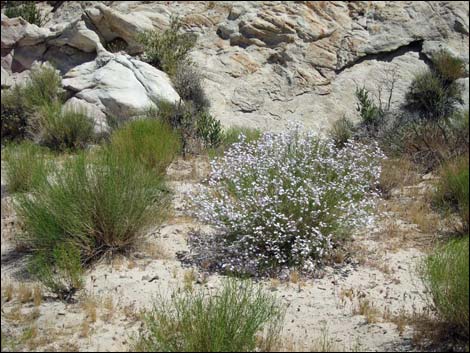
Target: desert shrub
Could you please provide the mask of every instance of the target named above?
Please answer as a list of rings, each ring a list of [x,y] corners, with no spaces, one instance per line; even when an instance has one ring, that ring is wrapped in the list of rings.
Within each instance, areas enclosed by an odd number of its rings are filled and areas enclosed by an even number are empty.
[[[439,206],[457,211],[460,215],[467,232],[469,225],[469,172],[469,159],[468,154],[447,162],[441,169],[440,174],[441,177],[434,196],[434,202]]]
[[[45,17],[41,15],[40,11],[38,10],[34,1],[7,1],[5,8],[5,15],[10,18],[21,17],[30,23],[38,26],[42,26],[45,21]]]
[[[433,70],[439,77],[443,81],[444,85],[449,84],[457,80],[457,79],[465,77],[467,74],[465,66],[465,61],[459,58],[453,56],[448,52],[444,50],[441,50],[432,56],[432,66]]]
[[[175,75],[172,80],[175,89],[179,95],[183,100],[192,102],[197,110],[201,111],[207,109],[210,104],[202,85],[202,75],[195,66],[184,62],[179,64],[177,67]]]
[[[335,143],[339,147],[343,146],[348,141],[353,138],[355,128],[354,123],[345,116],[335,121],[332,126],[329,132],[329,136]]]
[[[392,189],[414,184],[419,182],[419,170],[416,164],[406,158],[402,157],[396,159],[390,158],[382,161],[382,168],[379,185],[382,194],[386,199],[390,196]]]
[[[9,140],[23,140],[28,134],[28,123],[29,113],[24,105],[24,101],[20,86],[15,86],[9,90],[1,90],[1,137],[2,141]]]
[[[219,146],[222,141],[222,129],[220,121],[216,119],[211,115],[207,112],[203,111],[198,113],[196,117],[196,128],[197,136],[202,139],[205,146],[209,148],[215,148]]]
[[[436,121],[450,117],[456,110],[458,105],[462,103],[462,88],[460,84],[456,82],[457,79],[465,76],[465,64],[461,59],[453,57],[445,51],[441,51],[433,56],[431,69],[417,74],[412,82],[408,92],[405,97],[405,107],[411,112],[415,114],[422,119]]]
[[[254,351],[257,343],[257,337],[264,334],[264,339],[277,340],[285,310],[274,297],[248,282],[240,282],[233,280],[226,280],[221,289],[214,293],[208,295],[201,291],[194,293],[180,292],[173,295],[171,299],[160,298],[155,302],[153,310],[144,316],[144,328],[136,345],[136,351],[197,352],[243,352]]]
[[[121,38],[119,37],[116,38],[106,43],[105,42],[105,47],[109,52],[116,53],[123,51],[125,52],[127,50],[128,46],[127,42]]]
[[[220,158],[213,161],[208,187],[194,198],[195,214],[203,221],[213,225],[221,233],[209,241],[207,245],[222,253],[208,256],[219,262],[220,269],[255,274],[268,272],[288,266],[297,266],[310,271],[321,260],[333,245],[344,239],[352,228],[368,220],[368,211],[373,201],[368,196],[372,194],[371,188],[376,184],[380,175],[380,159],[382,155],[376,146],[348,143],[341,149],[336,148],[332,141],[320,139],[312,133],[302,134],[299,126],[291,127],[281,134],[266,133],[257,141],[250,143],[236,143]]]
[[[61,300],[70,301],[77,290],[81,289],[83,285],[82,275],[84,270],[81,262],[80,253],[74,244],[64,243],[60,243],[53,247],[50,256],[46,256],[44,252],[39,252],[32,257],[29,266],[29,271],[47,288],[52,292],[58,295]]]
[[[54,103],[45,105],[41,108],[40,113],[36,121],[35,126],[37,138],[40,143],[52,149],[61,151],[70,150],[75,150],[85,148],[88,144],[94,140],[94,121],[87,115],[86,111],[71,109],[67,109],[63,110],[59,102]]]
[[[182,33],[180,32],[182,25],[181,21],[177,18],[171,18],[170,27],[161,33],[157,31],[145,31],[138,36],[138,40],[144,46],[144,56],[147,61],[154,66],[164,71],[171,76],[175,75],[178,65],[186,60],[190,51],[194,46],[196,42],[196,38],[192,35],[188,33]]]
[[[22,94],[24,97],[24,102],[28,108],[33,108],[40,107],[51,104],[51,103],[61,101],[63,98],[63,92],[61,84],[61,78],[57,70],[53,67],[49,65],[44,64],[42,65],[36,65],[31,69],[30,78],[26,84],[22,88]]]
[[[370,96],[370,92],[364,87],[360,88],[356,86],[356,90],[355,94],[358,101],[356,109],[359,113],[361,118],[361,122],[366,126],[372,127],[378,124],[383,114],[383,112],[374,102]]]
[[[431,299],[437,311],[439,318],[448,324],[451,332],[460,335],[468,340],[469,336],[469,237],[465,235],[464,239],[454,240],[443,246],[440,246],[430,255],[423,261],[421,272],[424,282],[428,290]]]
[[[165,101],[161,101],[158,106],[159,110],[157,116],[162,120],[166,122],[180,133],[182,138],[182,147],[183,153],[190,152],[196,152],[201,149],[201,145],[210,148],[216,147],[221,143],[222,135],[221,123],[206,111],[198,111],[191,102],[181,102],[174,104]]]
[[[160,120],[150,119],[142,119],[130,122],[120,129],[115,131],[111,137],[111,142],[112,148],[128,158],[132,158],[141,163],[148,168],[155,170],[159,175],[163,175],[167,167],[179,152],[181,147],[180,135],[168,124]]]
[[[41,184],[31,196],[19,195],[15,201],[15,208],[25,229],[24,241],[33,249],[33,258],[39,258],[51,268],[58,266],[57,260],[54,256],[54,249],[68,248],[72,246],[79,252],[81,265],[85,266],[105,254],[126,251],[136,243],[150,221],[157,221],[165,208],[168,194],[159,178],[155,174],[133,160],[124,158],[111,149],[105,149],[96,153],[87,155],[82,152],[66,160],[52,171],[48,182]]]
[[[2,152],[6,163],[5,168],[5,173],[8,191],[12,193],[21,192],[28,192],[33,190],[46,181],[49,167],[47,152],[37,145],[30,142],[23,142],[21,143],[8,145]]]

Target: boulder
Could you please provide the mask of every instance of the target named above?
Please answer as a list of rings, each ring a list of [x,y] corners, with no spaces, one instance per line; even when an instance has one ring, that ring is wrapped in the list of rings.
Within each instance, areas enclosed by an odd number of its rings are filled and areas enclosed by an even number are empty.
[[[170,80],[166,74],[150,65],[140,61],[126,54],[112,54],[108,53],[97,57],[94,61],[85,63],[74,68],[65,74],[63,81],[63,86],[74,93],[74,97],[94,105],[101,111],[107,115],[111,115],[120,118],[126,118],[137,114],[150,107],[155,107],[158,101],[164,100],[174,103],[178,102],[180,98],[172,86]]]

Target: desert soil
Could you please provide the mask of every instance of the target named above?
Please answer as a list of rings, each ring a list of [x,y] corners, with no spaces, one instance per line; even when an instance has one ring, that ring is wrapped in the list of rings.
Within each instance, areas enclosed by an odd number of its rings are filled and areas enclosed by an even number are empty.
[[[183,266],[177,257],[177,253],[188,250],[187,237],[193,231],[205,232],[210,229],[187,216],[184,211],[185,193],[196,188],[204,177],[209,165],[204,158],[190,160],[178,160],[170,166],[168,173],[174,194],[172,217],[162,225],[149,231],[141,247],[130,255],[102,261],[87,272],[85,288],[79,292],[75,303],[67,304],[56,300],[45,293],[42,302],[38,305],[31,302],[21,303],[19,285],[35,286],[25,270],[25,258],[17,248],[15,240],[20,230],[11,204],[13,199],[5,190],[5,179],[2,172],[1,221],[1,259],[2,311],[1,320],[3,350],[122,351],[131,350],[133,338],[141,326],[136,314],[142,309],[150,309],[157,294],[168,295],[172,291],[186,287],[214,289],[220,285],[222,276]],[[352,249],[348,257],[339,256],[335,265],[326,267],[321,278],[309,279],[292,277],[291,281],[263,280],[262,284],[280,298],[288,306],[282,336],[282,350],[305,351],[321,349],[351,351],[407,351],[412,349],[413,329],[399,317],[425,310],[424,289],[416,274],[416,266],[424,254],[420,237],[424,235],[413,225],[399,218],[398,214],[388,211],[373,226],[355,233]],[[387,209],[387,203],[396,202],[404,195],[396,191],[390,200],[382,201],[381,210]],[[12,299],[7,301],[4,290],[10,285],[14,285]],[[93,309],[96,305],[96,319],[93,323]]]

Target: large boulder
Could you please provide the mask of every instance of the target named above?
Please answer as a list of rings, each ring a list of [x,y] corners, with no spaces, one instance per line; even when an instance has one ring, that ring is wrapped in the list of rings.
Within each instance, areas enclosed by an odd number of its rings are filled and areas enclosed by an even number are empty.
[[[97,57],[94,61],[85,63],[72,69],[64,75],[63,86],[73,92],[75,98],[94,105],[105,114],[120,118],[126,118],[137,114],[150,107],[156,107],[156,103],[163,100],[174,103],[178,102],[180,98],[172,86],[169,77],[163,72],[126,54],[112,54],[108,53]]]

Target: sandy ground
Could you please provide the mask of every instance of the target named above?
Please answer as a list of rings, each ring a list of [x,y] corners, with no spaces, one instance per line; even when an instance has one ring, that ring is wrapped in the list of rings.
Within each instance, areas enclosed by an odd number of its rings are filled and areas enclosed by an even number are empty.
[[[1,324],[3,349],[80,351],[125,351],[131,349],[132,337],[136,335],[140,326],[136,313],[141,309],[149,309],[157,293],[168,295],[172,291],[185,286],[215,288],[219,285],[222,276],[204,274],[195,269],[184,267],[177,259],[177,252],[188,250],[187,237],[192,230],[208,231],[183,213],[184,192],[195,188],[207,169],[207,162],[201,159],[189,161],[179,160],[171,166],[168,172],[175,195],[173,200],[174,212],[170,220],[161,226],[149,231],[141,248],[130,256],[102,262],[87,272],[85,288],[78,294],[76,303],[66,304],[45,295],[41,303],[20,302],[19,282],[34,286],[25,269],[25,258],[16,250],[14,239],[19,231],[9,195],[4,191],[5,181],[2,174],[1,258],[2,308]],[[418,242],[407,241],[419,233],[414,226],[388,212],[387,221],[379,221],[371,228],[362,230],[354,235],[354,248],[347,259],[338,259],[338,264],[325,269],[324,277],[317,279],[293,279],[288,282],[266,280],[262,283],[288,306],[282,336],[283,350],[317,350],[321,349],[351,351],[407,351],[412,349],[413,329],[398,319],[401,315],[422,311],[425,307],[424,290],[416,275],[416,266],[423,254]],[[7,301],[4,292],[9,284],[15,287],[11,300]],[[93,323],[93,311],[90,307],[96,307],[96,319]],[[394,222],[394,229],[390,232],[390,222]],[[400,197],[400,193],[395,193],[395,199]]]

